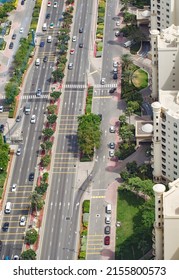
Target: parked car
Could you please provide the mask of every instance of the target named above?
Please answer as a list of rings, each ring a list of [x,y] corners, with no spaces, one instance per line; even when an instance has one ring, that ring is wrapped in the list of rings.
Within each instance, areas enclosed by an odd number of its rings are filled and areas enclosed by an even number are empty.
[[[117,61],[113,61],[113,67],[118,67],[118,62]]]
[[[24,28],[22,26],[19,31],[19,33],[23,34],[22,33],[24,32]]]
[[[5,232],[7,232],[9,228],[9,222],[5,222],[2,227],[2,230]]]
[[[1,124],[0,127],[0,133],[4,133],[4,124]]]
[[[110,245],[110,236],[105,236],[104,241],[105,246],[106,245]]]
[[[19,224],[21,226],[25,226],[26,224],[26,217],[25,216],[21,216]]]
[[[114,93],[116,90],[116,88],[111,88],[109,91],[109,93]]]
[[[111,229],[110,226],[106,226],[104,230],[105,235],[106,234],[110,234]]]
[[[114,150],[110,150],[109,152],[109,156],[112,157],[114,157],[115,153]]]
[[[17,35],[14,33],[12,36],[12,40],[15,40]]]
[[[35,124],[36,122],[36,115],[32,115],[30,122],[31,123]]]
[[[23,0],[21,1],[21,5],[24,5],[25,1]]]
[[[1,114],[4,110],[4,109],[3,105],[0,105],[0,112]]]
[[[116,26],[120,26],[120,21],[116,21]]]
[[[115,31],[115,35],[116,37],[120,36],[120,31]]]
[[[78,37],[74,36],[72,38],[73,43],[74,42],[76,42],[76,38]]]
[[[116,129],[115,130],[115,126],[110,126],[109,130],[111,134],[112,133],[115,133]]]
[[[110,224],[111,223],[111,219],[110,216],[106,216],[105,218],[105,222],[106,224]]]
[[[10,42],[9,47],[9,49],[13,49],[14,43],[12,42]]]
[[[117,73],[114,73],[113,75],[113,79],[116,80],[118,78]]]
[[[109,145],[110,149],[115,149],[115,143],[114,142],[110,142]]]

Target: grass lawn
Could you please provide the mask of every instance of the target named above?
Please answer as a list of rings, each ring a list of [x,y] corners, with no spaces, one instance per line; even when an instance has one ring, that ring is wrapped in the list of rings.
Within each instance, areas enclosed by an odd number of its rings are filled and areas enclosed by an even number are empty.
[[[132,80],[133,83],[136,88],[141,88],[139,89],[146,88],[148,85],[148,75],[144,70],[140,69],[137,70],[133,73]]]
[[[139,212],[139,211],[138,207],[144,203],[145,203],[143,199],[137,196],[133,193],[129,191],[119,189],[118,192],[117,216],[117,221],[121,221],[121,227],[117,227],[116,234],[116,259],[130,260],[134,259],[138,259],[143,256],[143,254],[139,248],[139,241],[141,240],[141,236],[137,236],[134,231],[134,226],[140,223]]]

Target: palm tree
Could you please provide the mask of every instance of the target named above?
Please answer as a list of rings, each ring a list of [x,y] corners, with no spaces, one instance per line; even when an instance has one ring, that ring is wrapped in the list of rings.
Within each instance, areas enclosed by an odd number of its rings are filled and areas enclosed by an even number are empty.
[[[35,191],[31,193],[29,197],[29,200],[31,204],[31,208],[35,210],[36,213],[37,211],[38,205],[41,204],[42,200],[41,194],[40,196],[36,191]]]
[[[124,54],[123,56],[122,54],[121,60],[122,58],[122,63],[124,70],[124,71],[129,70],[129,68],[128,70],[129,66],[132,62],[131,55],[129,54]]]

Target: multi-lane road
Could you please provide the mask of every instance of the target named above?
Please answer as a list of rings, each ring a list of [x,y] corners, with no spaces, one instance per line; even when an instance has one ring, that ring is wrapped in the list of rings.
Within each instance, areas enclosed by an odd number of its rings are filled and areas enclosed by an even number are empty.
[[[40,246],[38,252],[38,259],[76,259],[78,255],[80,202],[85,189],[77,189],[76,182],[78,167],[77,124],[77,117],[84,113],[84,104],[87,92],[83,89],[86,85],[90,68],[89,55],[90,49],[93,44],[96,12],[94,12],[97,6],[97,1],[77,0],[76,4],[71,35],[77,37],[76,42],[71,42],[71,48],[75,49],[74,55],[69,55],[68,63],[73,63],[73,70],[67,70],[66,77],[66,86],[61,101],[61,106],[57,124],[57,132],[53,150],[50,177],[50,184],[47,195],[42,227],[40,231]],[[23,115],[21,123],[23,134],[22,154],[15,159],[11,185],[16,182],[17,188],[16,192],[11,192],[11,188],[8,190],[6,200],[12,202],[12,211],[10,215],[3,215],[2,223],[9,222],[10,226],[7,233],[0,232],[0,239],[3,243],[3,247],[0,254],[2,259],[6,256],[13,258],[14,255],[20,255],[22,249],[25,227],[19,228],[19,220],[21,215],[28,215],[29,209],[29,196],[32,191],[33,187],[32,183],[28,180],[30,173],[36,171],[38,158],[38,154],[41,136],[44,120],[44,115],[48,101],[46,97],[49,92],[51,72],[54,68],[56,51],[57,33],[59,26],[59,17],[61,16],[64,2],[60,2],[57,10],[52,7],[47,8],[51,15],[50,19],[46,20],[44,15],[44,19],[49,27],[53,17],[54,29],[52,30],[48,29],[40,39],[46,43],[43,48],[38,47],[38,52],[36,56],[41,59],[41,63],[39,67],[33,65],[30,72],[25,86],[24,95],[20,110],[21,113],[27,101],[31,103],[31,114],[28,116]],[[99,98],[94,99],[93,110],[96,113],[103,113],[103,118],[101,128],[103,132],[102,142],[100,150],[96,154],[96,163],[91,177],[93,181],[92,187],[95,194],[96,190],[103,199],[91,200],[92,208],[89,232],[89,236],[98,234],[101,236],[100,243],[100,249],[96,254],[87,249],[87,255],[89,259],[100,259],[100,252],[103,247],[104,225],[104,207],[105,203],[104,198],[105,190],[108,184],[113,181],[115,175],[111,175],[105,170],[109,161],[107,144],[111,141],[115,141],[114,136],[109,135],[109,126],[112,122],[111,117],[118,117],[119,113],[116,109],[116,102],[111,98],[106,98],[108,94],[108,89],[98,89],[95,93]],[[111,77],[112,63],[113,58],[118,56],[117,44],[112,47],[109,42],[115,40],[114,33],[115,23],[112,18],[116,15],[117,1],[107,1],[106,17],[106,21],[105,38],[101,76],[97,76],[96,81],[99,85],[101,77],[105,77],[108,84],[115,84]],[[92,218],[96,213],[100,213],[101,220],[96,224]],[[42,88],[42,96],[38,98],[31,98],[35,95],[38,88]],[[35,124],[30,124],[30,118],[32,114],[36,114],[37,120]],[[52,43],[47,43],[46,41],[48,34],[52,35]],[[48,56],[48,62],[43,62],[43,56]],[[83,32],[79,34],[79,28],[83,28]],[[79,43],[83,43],[83,48],[79,48]],[[85,184],[86,189],[89,184]]]

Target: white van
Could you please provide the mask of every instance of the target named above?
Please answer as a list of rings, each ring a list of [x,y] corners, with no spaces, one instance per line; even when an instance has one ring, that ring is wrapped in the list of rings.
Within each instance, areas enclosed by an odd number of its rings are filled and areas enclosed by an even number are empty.
[[[111,214],[111,204],[107,204],[106,208],[106,212],[107,214]]]
[[[10,214],[11,212],[11,202],[7,202],[6,204],[5,211],[6,214]]]
[[[44,23],[42,29],[42,31],[46,31],[47,29],[47,23]]]
[[[38,57],[35,62],[35,65],[38,66],[40,65],[40,59]]]
[[[47,38],[47,42],[50,43],[52,42],[52,36],[48,36]]]
[[[124,47],[126,48],[131,46],[132,42],[133,41],[128,41],[124,43]]]

